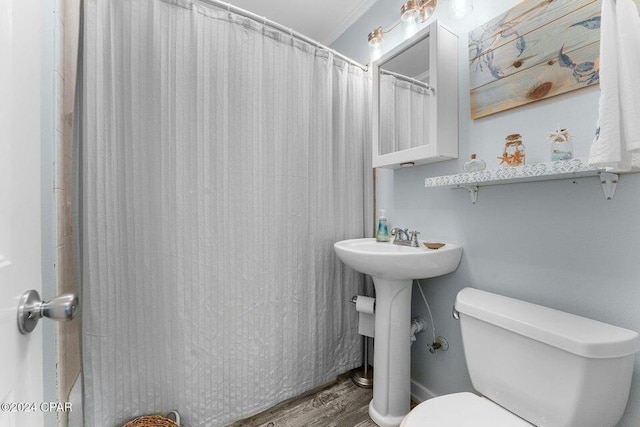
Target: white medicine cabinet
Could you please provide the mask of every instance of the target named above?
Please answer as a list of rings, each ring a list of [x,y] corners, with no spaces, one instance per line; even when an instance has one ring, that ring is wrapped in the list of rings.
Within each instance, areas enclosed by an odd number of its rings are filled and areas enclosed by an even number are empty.
[[[419,165],[458,158],[458,36],[435,21],[372,63],[373,83],[373,167],[397,168],[403,166]]]

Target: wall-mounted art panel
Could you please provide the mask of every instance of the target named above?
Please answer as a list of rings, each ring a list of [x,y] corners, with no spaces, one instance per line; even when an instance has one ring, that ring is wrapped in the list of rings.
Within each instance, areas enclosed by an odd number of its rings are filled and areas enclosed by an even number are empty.
[[[599,83],[599,51],[601,0],[524,0],[513,8],[469,33],[469,42],[471,117],[475,119]]]

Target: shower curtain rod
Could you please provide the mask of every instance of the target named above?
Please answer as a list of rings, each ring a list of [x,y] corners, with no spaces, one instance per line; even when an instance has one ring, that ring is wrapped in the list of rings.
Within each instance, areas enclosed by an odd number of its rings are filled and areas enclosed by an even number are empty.
[[[433,87],[426,83],[408,76],[403,75],[401,74],[386,70],[380,69],[380,73],[383,74],[390,75],[401,80],[408,82],[432,91],[435,92],[435,90]]]
[[[365,71],[368,71],[368,66],[360,63],[344,55],[329,47],[322,44],[317,41],[306,36],[288,27],[282,25],[265,17],[256,14],[220,0],[197,0],[197,1],[215,6],[221,8],[226,9],[230,12],[255,20],[283,32],[288,33],[293,37],[313,45],[323,50],[328,51],[351,64],[360,68]]]

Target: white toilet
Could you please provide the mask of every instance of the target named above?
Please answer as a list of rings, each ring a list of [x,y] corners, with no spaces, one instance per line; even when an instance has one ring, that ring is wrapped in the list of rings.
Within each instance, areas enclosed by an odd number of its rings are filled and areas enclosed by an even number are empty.
[[[521,427],[525,426],[574,427],[614,427],[622,416],[629,394],[635,354],[640,348],[640,339],[636,332],[544,307],[466,287],[457,294],[453,315],[459,316],[466,360],[473,386],[482,396],[465,392],[436,397],[420,404],[404,418],[401,427]]]

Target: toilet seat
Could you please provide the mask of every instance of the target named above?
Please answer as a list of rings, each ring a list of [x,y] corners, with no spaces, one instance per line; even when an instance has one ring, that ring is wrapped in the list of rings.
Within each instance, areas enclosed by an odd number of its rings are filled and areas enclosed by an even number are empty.
[[[483,397],[467,392],[446,395],[427,400],[416,407],[406,416],[400,427],[532,427],[533,425],[527,422],[493,402]]]

